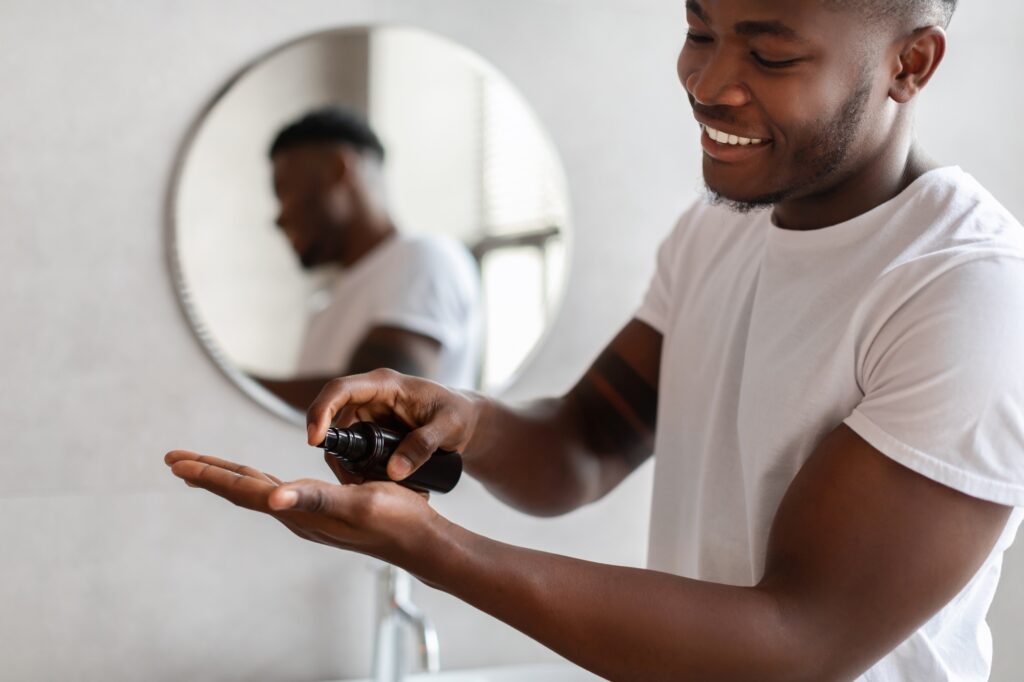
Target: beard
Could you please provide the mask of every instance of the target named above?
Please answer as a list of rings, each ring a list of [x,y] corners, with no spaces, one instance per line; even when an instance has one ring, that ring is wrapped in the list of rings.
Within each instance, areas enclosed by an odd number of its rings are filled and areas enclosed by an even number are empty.
[[[835,173],[848,157],[863,119],[871,88],[870,80],[866,76],[832,119],[824,122],[809,142],[794,152],[792,166],[803,170],[786,187],[751,199],[737,200],[725,196],[705,184],[708,200],[713,205],[723,205],[738,213],[747,213],[772,206],[792,197]]]

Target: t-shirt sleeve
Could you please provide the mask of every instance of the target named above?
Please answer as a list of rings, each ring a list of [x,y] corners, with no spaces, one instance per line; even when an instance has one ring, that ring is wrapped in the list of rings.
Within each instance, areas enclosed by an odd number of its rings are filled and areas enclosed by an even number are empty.
[[[456,348],[461,346],[471,324],[475,323],[475,312],[479,307],[480,289],[479,277],[474,262],[461,245],[443,240],[423,240],[410,241],[399,258],[390,264],[390,272],[386,273],[387,289],[373,317],[373,324],[400,328],[432,338],[447,347]]]
[[[1007,505],[1024,506],[1024,259],[1012,256],[990,257],[963,263],[949,269],[910,295],[888,318],[871,341],[857,370],[864,398],[844,422],[879,451],[903,465],[931,479],[972,496]]]

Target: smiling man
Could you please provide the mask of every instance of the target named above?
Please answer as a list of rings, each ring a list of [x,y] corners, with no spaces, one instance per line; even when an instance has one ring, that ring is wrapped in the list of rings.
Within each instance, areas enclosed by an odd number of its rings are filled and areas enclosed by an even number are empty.
[[[284,484],[249,468],[179,450],[166,456],[174,474],[247,507],[273,515],[301,536],[386,559],[520,629],[578,664],[613,680],[770,680],[970,681],[988,679],[992,644],[984,621],[1024,500],[1024,228],[966,172],[930,161],[913,138],[914,102],[942,61],[953,3],[936,0],[844,2],[821,0],[691,0],[687,5],[689,32],[677,68],[700,128],[708,197],[686,212],[659,251],[655,276],[637,313],[567,395],[518,407],[385,371],[342,378],[329,384],[309,409],[309,443],[318,443],[332,420],[396,416],[412,430],[388,466],[398,480],[440,448],[463,451],[467,470],[508,503],[537,514],[559,514],[600,498],[654,453],[656,461],[648,570],[609,566],[508,546],[471,533],[434,513],[425,499],[388,481],[339,486],[310,480]]]

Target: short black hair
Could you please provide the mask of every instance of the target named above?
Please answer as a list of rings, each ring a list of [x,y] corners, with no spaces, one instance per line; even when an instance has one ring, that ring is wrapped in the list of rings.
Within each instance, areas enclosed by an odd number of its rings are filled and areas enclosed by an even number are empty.
[[[906,17],[911,20],[916,28],[931,25],[948,26],[957,6],[958,0],[826,0],[826,5],[836,9],[842,9],[857,12],[870,21],[889,21],[900,16]]]
[[[284,150],[307,144],[326,143],[344,144],[352,147],[360,153],[370,153],[382,161],[385,155],[385,150],[378,137],[364,118],[351,110],[339,107],[324,107],[310,112],[284,127],[275,137],[269,149],[270,158]]]

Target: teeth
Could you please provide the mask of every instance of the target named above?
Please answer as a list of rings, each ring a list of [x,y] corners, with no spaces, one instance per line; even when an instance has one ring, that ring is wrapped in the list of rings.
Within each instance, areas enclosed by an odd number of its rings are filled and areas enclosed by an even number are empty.
[[[755,138],[748,138],[727,134],[712,128],[708,126],[704,126],[707,133],[710,138],[721,144],[746,146],[752,144],[760,144],[763,140]]]

